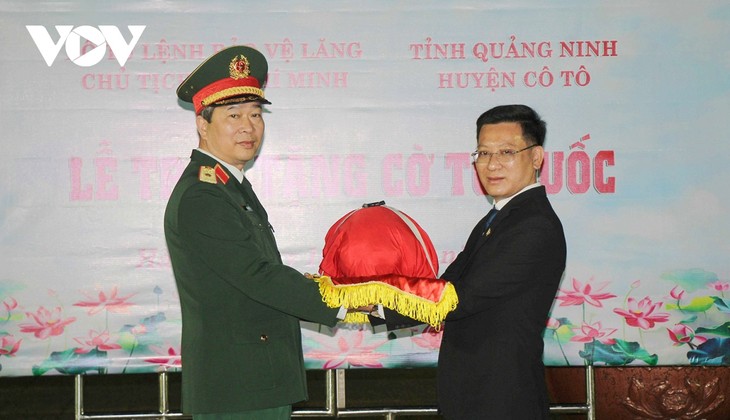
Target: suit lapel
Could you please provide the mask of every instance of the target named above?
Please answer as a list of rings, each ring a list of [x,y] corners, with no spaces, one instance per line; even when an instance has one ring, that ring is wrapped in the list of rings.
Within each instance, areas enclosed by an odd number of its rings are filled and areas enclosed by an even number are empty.
[[[507,223],[511,212],[519,208],[524,203],[531,200],[535,200],[540,195],[545,195],[545,189],[541,186],[523,192],[509,201],[506,206],[499,211],[491,223],[485,235],[480,234],[473,243],[473,248],[468,252],[469,257],[467,261],[471,261],[472,257],[476,254],[478,250],[486,244],[494,237],[499,235],[500,229],[500,223]],[[486,216],[478,223],[483,226]]]
[[[470,261],[480,248],[490,241],[494,234],[498,234],[499,230],[498,226],[500,222],[508,217],[512,209],[511,206],[507,206],[499,211],[492,221],[489,227],[484,232],[483,227],[487,217],[486,215],[478,224],[483,228],[480,230],[476,228],[476,236],[473,242],[473,246],[469,252],[469,256],[468,260]]]

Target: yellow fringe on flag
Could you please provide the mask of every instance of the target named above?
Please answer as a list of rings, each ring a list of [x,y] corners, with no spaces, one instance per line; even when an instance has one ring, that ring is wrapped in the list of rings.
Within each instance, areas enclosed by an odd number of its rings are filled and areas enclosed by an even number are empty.
[[[331,308],[340,307],[354,308],[376,304],[380,304],[403,315],[427,324],[438,329],[448,313],[455,309],[458,303],[458,298],[454,287],[450,282],[446,282],[440,300],[435,302],[404,291],[394,286],[378,281],[365,282],[354,284],[334,284],[329,276],[312,277],[319,285],[319,290],[325,303]],[[348,313],[343,321],[350,323],[370,323],[366,313]]]

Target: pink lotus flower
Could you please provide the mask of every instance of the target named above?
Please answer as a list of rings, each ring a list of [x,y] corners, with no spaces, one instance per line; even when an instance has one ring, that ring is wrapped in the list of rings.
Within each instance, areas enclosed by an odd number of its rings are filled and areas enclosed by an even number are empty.
[[[384,366],[378,361],[388,355],[384,353],[375,353],[372,351],[383,344],[388,340],[380,340],[376,344],[370,345],[363,345],[364,335],[362,330],[340,330],[338,342],[336,348],[327,342],[320,342],[326,347],[322,350],[314,350],[306,354],[307,358],[327,360],[322,369],[334,369],[344,366],[348,367],[351,366],[375,368],[381,368]]]
[[[694,337],[694,330],[690,327],[684,324],[675,324],[675,326],[671,328],[667,328],[670,338],[674,342],[674,346],[679,346],[691,342]]]
[[[110,338],[108,331],[104,331],[100,333],[94,330],[90,330],[87,338],[78,337],[80,338],[74,338],[75,341],[82,345],[82,347],[75,350],[76,353],[83,354],[88,353],[95,349],[102,351],[121,349],[119,344],[109,342]]]
[[[11,311],[17,308],[18,305],[16,300],[12,297],[2,302],[4,307],[5,307],[6,314],[3,318],[5,319],[0,318],[0,319],[4,321],[8,321],[10,319],[11,315]]]
[[[415,344],[420,347],[432,350],[436,350],[440,348],[440,344],[443,336],[443,330],[436,331],[433,327],[429,326],[424,329],[422,333],[414,336],[411,338],[414,343]]]
[[[688,344],[692,347],[692,341],[695,340],[699,342],[696,344],[702,344],[708,340],[704,337],[695,335],[695,331],[689,326],[684,324],[675,324],[675,326],[671,328],[667,328],[670,338],[674,342],[673,346],[680,346],[684,344]]]
[[[600,300],[603,300],[616,297],[617,296],[609,293],[596,293],[603,289],[609,282],[605,282],[599,285],[595,291],[593,291],[590,282],[583,286],[581,282],[574,278],[573,277],[572,282],[573,290],[565,290],[561,289],[560,292],[566,294],[555,299],[563,301],[559,306],[573,306],[582,305],[586,303],[596,307],[601,307],[603,306]]]
[[[125,301],[135,295],[133,294],[123,297],[117,297],[118,288],[115,284],[112,288],[110,295],[108,296],[101,290],[98,295],[98,300],[92,300],[95,298],[84,291],[84,294],[91,300],[78,302],[72,305],[76,306],[88,308],[88,315],[94,315],[105,309],[109,312],[116,313],[128,313],[132,304]]]
[[[612,311],[624,317],[629,326],[638,327],[646,330],[654,327],[655,323],[668,321],[669,313],[659,312],[654,312],[662,306],[662,302],[652,303],[651,299],[647,297],[637,302],[633,297],[628,297],[628,310],[621,308],[617,308]]]
[[[130,331],[134,336],[140,336],[146,334],[148,331],[147,327],[143,324],[137,324],[131,328]]]
[[[28,318],[32,318],[35,323],[27,323],[19,325],[21,332],[32,333],[38,338],[43,339],[53,336],[57,336],[62,334],[66,326],[74,322],[77,318],[71,317],[62,320],[61,313],[61,307],[56,307],[53,311],[49,311],[42,306],[34,313],[26,313]]]
[[[167,357],[157,357],[145,358],[144,361],[150,363],[156,364],[167,367],[174,368],[179,368],[182,366],[181,355],[179,351],[174,347],[170,346],[166,349],[156,346],[150,346],[151,351],[152,349],[156,354]]]
[[[12,297],[2,302],[7,312],[9,313],[13,310],[17,308],[18,304],[16,300]]]
[[[0,356],[14,356],[18,350],[20,346],[22,340],[17,340],[14,336],[10,335],[4,335],[0,337]]]
[[[670,290],[670,296],[674,299],[678,300],[678,301],[682,299],[685,293],[685,291],[678,286],[676,286]]]
[[[550,317],[549,316],[546,326],[547,329],[556,330],[561,326],[561,322],[557,319]]]
[[[707,287],[716,291],[720,291],[721,292],[730,290],[730,282],[716,281],[708,284]]]
[[[616,329],[612,328],[603,329],[600,321],[593,324],[588,324],[584,322],[580,328],[573,328],[573,331],[577,333],[569,340],[576,342],[588,342],[599,341],[604,344],[610,345],[615,344],[615,340],[607,337],[616,331]]]

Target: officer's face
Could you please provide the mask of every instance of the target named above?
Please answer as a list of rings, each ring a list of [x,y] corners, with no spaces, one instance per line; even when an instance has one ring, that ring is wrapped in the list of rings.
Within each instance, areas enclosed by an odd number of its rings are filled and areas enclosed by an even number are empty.
[[[542,147],[536,146],[510,156],[504,156],[494,155],[485,161],[478,161],[475,165],[481,183],[489,195],[497,201],[512,196],[528,185],[536,182],[536,172],[541,166],[544,152]],[[477,150],[492,153],[497,153],[507,151],[518,151],[530,146],[522,136],[522,129],[519,123],[505,122],[506,123],[488,124],[482,126],[479,133]]]
[[[265,126],[263,118],[261,105],[255,102],[225,105],[217,107],[213,110],[210,124],[201,116],[197,116],[196,122],[200,136],[200,148],[212,154],[223,161],[232,165],[242,170],[246,163],[254,158],[260,146]]]

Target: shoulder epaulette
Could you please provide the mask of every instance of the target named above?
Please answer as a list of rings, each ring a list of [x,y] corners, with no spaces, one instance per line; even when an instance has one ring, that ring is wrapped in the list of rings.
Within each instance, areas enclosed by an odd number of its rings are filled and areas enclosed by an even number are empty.
[[[220,180],[223,184],[227,183],[230,177],[220,165],[221,164],[217,164],[214,168],[207,166],[201,166],[199,170],[199,180],[207,183],[216,184]]]
[[[211,167],[207,166],[201,166],[199,169],[199,177],[198,177],[200,181],[213,184],[217,184],[217,179],[215,174],[215,170]]]

